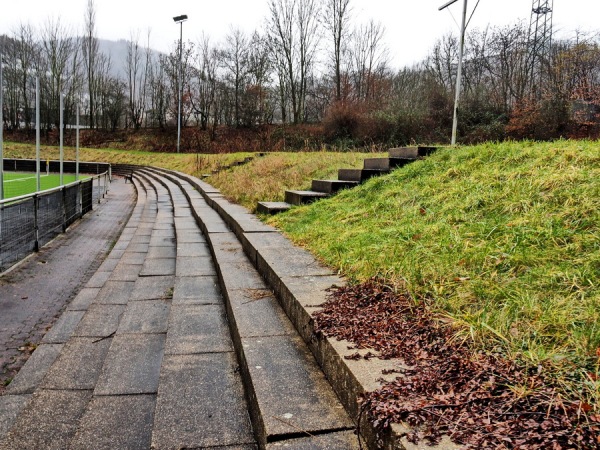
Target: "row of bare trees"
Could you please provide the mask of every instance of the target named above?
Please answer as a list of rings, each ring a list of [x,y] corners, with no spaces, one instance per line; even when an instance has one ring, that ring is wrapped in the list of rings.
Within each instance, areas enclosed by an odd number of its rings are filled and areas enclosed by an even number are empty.
[[[120,128],[165,127],[175,122],[179,82],[183,83],[182,118],[184,126],[197,126],[214,137],[218,126],[247,127],[272,123],[324,122],[327,138],[348,140],[359,145],[376,142],[401,143],[446,140],[449,134],[458,55],[457,36],[442,36],[421,63],[393,72],[384,42],[385,29],[377,22],[355,23],[350,0],[267,0],[270,8],[263,28],[250,34],[233,27],[220,43],[202,35],[198,42],[184,42],[181,56],[183,69],[180,77],[178,44],[174,42],[170,54],[160,54],[149,48],[149,35],[143,43],[139,33],[132,33],[123,60],[114,62],[111,55],[101,52],[97,36],[94,0],[88,0],[83,33],[75,33],[51,19],[39,29],[20,24],[9,36],[0,37],[5,79],[5,126],[15,129],[32,127],[35,79],[39,77],[42,93],[42,120],[48,130],[58,125],[58,106],[61,93],[65,98],[67,124],[73,118],[76,104],[81,105],[84,122],[91,128],[115,129]],[[527,24],[473,30],[467,36],[459,130],[463,141],[517,137],[549,138],[562,135],[591,133],[598,130],[600,107],[600,41],[597,35],[576,34],[572,40],[555,41],[548,58],[540,63],[544,77],[533,76]]]
[[[320,120],[330,102],[352,98],[365,99],[374,97],[375,78],[385,76],[388,62],[383,42],[383,27],[373,21],[351,29],[350,0],[269,0],[269,13],[263,29],[248,34],[233,26],[222,42],[213,42],[206,35],[197,42],[185,42],[182,49],[183,124],[195,123],[204,129],[213,129],[220,125],[251,126],[277,121],[297,123]],[[138,128],[146,126],[165,127],[176,115],[179,52],[176,42],[170,54],[159,54],[140,41],[139,33],[131,33],[125,61],[115,61],[100,50],[94,0],[88,0],[82,33],[75,33],[57,21],[48,20],[39,30],[22,23],[8,36],[0,37],[5,70],[7,105],[4,117],[7,127],[15,129],[31,127],[36,77],[40,79],[43,116],[42,120],[47,129],[57,126],[59,96],[64,94],[67,121],[73,117],[76,103],[81,105],[86,124],[92,128]]]

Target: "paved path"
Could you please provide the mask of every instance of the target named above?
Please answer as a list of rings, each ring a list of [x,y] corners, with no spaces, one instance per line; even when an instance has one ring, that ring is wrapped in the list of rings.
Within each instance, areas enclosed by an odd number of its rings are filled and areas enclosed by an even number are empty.
[[[139,197],[130,219],[110,254],[69,305],[0,400],[0,449],[175,449],[190,448],[245,449],[285,447],[299,449],[358,449],[352,422],[303,341],[279,305],[276,297],[245,255],[242,246],[230,228],[189,183],[151,171],[139,171],[135,178]]]
[[[115,179],[111,185],[111,189],[106,200],[94,205],[94,210],[70,227],[68,232],[60,235],[54,240],[15,269],[0,278],[0,396],[5,384],[12,379],[28,358],[30,353],[40,341],[67,305],[96,271],[118,237],[132,210],[135,200],[135,192],[131,184],[124,184],[123,179]]]

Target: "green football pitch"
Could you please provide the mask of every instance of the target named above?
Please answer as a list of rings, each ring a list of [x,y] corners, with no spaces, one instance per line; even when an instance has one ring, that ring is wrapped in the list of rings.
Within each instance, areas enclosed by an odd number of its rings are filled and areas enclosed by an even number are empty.
[[[4,199],[12,198],[36,192],[37,182],[35,173],[13,172],[4,172]],[[52,173],[48,174],[40,173],[40,189],[45,190],[60,186],[60,175]],[[64,185],[75,181],[75,174],[64,174],[63,177]],[[80,179],[85,179],[90,177],[80,175]]]

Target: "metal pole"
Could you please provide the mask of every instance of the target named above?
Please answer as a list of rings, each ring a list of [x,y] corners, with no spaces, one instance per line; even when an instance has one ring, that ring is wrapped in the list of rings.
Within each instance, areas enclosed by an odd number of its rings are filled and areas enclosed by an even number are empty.
[[[178,124],[177,147],[177,153],[181,152],[180,151],[181,129],[182,102],[183,85],[182,80],[182,30],[183,20],[180,23],[180,30],[179,53],[179,69],[178,104]]]
[[[79,104],[77,104],[76,113],[76,181],[80,180],[79,179],[79,159],[80,129],[79,131],[80,125],[80,109]]]
[[[466,26],[467,4],[467,0],[464,0],[463,9],[461,28],[460,36],[459,55],[456,84],[455,95],[453,119],[451,145],[456,145],[458,118],[458,108],[460,97],[461,87],[462,69]]]
[[[2,53],[0,53],[0,200],[4,200],[4,185],[3,187],[4,179],[4,172],[3,167],[4,163],[3,144],[3,128],[4,124],[3,119],[3,78],[2,57]]]
[[[60,100],[59,104],[60,110],[60,130],[59,134],[60,138],[60,161],[59,165],[60,181],[60,186],[64,185],[63,169],[64,153],[63,140],[64,142],[64,129],[63,131],[64,125],[64,95],[60,93]]]
[[[40,174],[40,92],[39,77],[36,77],[36,191],[41,191]]]

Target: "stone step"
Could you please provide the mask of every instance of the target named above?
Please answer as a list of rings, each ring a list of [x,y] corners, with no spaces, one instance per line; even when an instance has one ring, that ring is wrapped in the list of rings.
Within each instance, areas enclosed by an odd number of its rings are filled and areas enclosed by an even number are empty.
[[[291,205],[285,202],[258,202],[257,205],[256,212],[259,214],[271,215],[286,211],[290,209]]]
[[[388,154],[390,158],[419,158],[428,156],[437,150],[437,147],[423,146],[418,146],[416,147],[403,147],[393,148],[389,149]]]
[[[312,180],[312,190],[318,192],[322,192],[328,194],[333,194],[343,189],[347,189],[352,188],[358,185],[359,183],[358,181],[336,180]]]
[[[248,220],[252,215],[244,208],[230,203],[222,197],[214,197],[203,189],[215,189],[200,180],[182,173],[165,171],[190,183],[224,219],[243,246],[243,251],[274,294],[291,322],[310,350],[351,418],[360,422],[360,434],[369,444],[359,448],[418,448],[406,440],[406,433],[412,431],[404,425],[394,424],[387,430],[376,429],[366,417],[358,399],[366,393],[381,388],[385,379],[391,381],[396,377],[395,373],[404,366],[401,360],[358,359],[348,358],[357,351],[350,348],[348,342],[322,336],[316,333],[313,315],[327,298],[327,290],[334,285],[341,286],[346,282],[329,269],[318,263],[310,253],[295,246],[273,228],[255,220]],[[299,449],[318,448],[356,450],[359,446],[356,439],[349,441],[351,431],[313,433],[309,434],[297,428],[295,438],[290,435],[282,436],[283,440],[270,442],[265,446],[259,441],[260,448],[272,449],[282,447]],[[218,269],[224,285],[235,289],[235,284],[240,278],[235,270],[230,270],[230,264],[235,263],[240,250],[236,243],[232,244],[227,233],[209,233],[211,244],[217,262]],[[249,321],[261,328],[260,318],[265,318],[264,325],[273,322],[273,314],[268,316],[259,308],[256,319]],[[448,436],[444,436],[441,443],[434,448],[441,450],[457,450],[458,446],[451,443]],[[259,303],[262,296],[258,290],[240,305],[241,307]],[[248,330],[247,323],[236,318],[237,328]],[[293,418],[285,421],[293,428],[297,427]],[[263,289],[258,285],[252,289]],[[386,372],[392,375],[381,376]]]
[[[301,205],[310,203],[320,199],[328,197],[328,195],[322,192],[310,191],[288,190],[285,193],[285,202],[286,202],[292,205]]]
[[[73,300],[9,387],[7,398],[14,392],[17,400],[25,399],[20,414],[13,414],[8,424],[4,419],[3,407],[0,403],[0,448],[132,448],[136,446],[149,446],[151,429],[147,419],[152,417],[158,381],[158,368],[162,354],[163,335],[155,328],[165,324],[167,305],[162,301],[137,301],[126,304],[138,292],[136,280],[149,280],[137,277],[155,231],[164,230],[160,215],[164,208],[157,200],[162,193],[153,187],[147,177],[136,175],[134,182],[138,195],[138,199],[125,228],[106,259]],[[150,306],[141,315],[139,306]]]
[[[414,161],[415,161],[415,158],[368,158],[364,160],[364,169],[379,170],[390,170],[401,167]]]
[[[357,169],[338,169],[338,179],[344,181],[351,181],[361,183],[373,177],[388,174],[389,170],[358,169]]]
[[[359,448],[357,437],[348,431],[355,427],[314,358],[283,310],[278,300],[247,256],[241,243],[234,232],[211,231],[205,223],[200,228],[209,230],[206,234],[215,265],[229,320],[230,330],[245,386],[254,430],[260,448],[270,448],[277,445],[293,448],[310,448],[355,449]],[[245,213],[235,205],[228,205],[220,198],[212,199],[207,196],[207,200],[227,209],[229,214],[242,222],[239,228],[240,234],[245,229],[252,229],[251,236],[259,229],[265,234],[279,235],[273,228],[245,222]],[[163,175],[180,187],[186,195],[192,195],[199,186],[188,183],[185,178]],[[201,206],[194,215],[201,223],[205,218]],[[223,228],[230,221],[223,218]],[[215,220],[211,215],[210,222]]]

